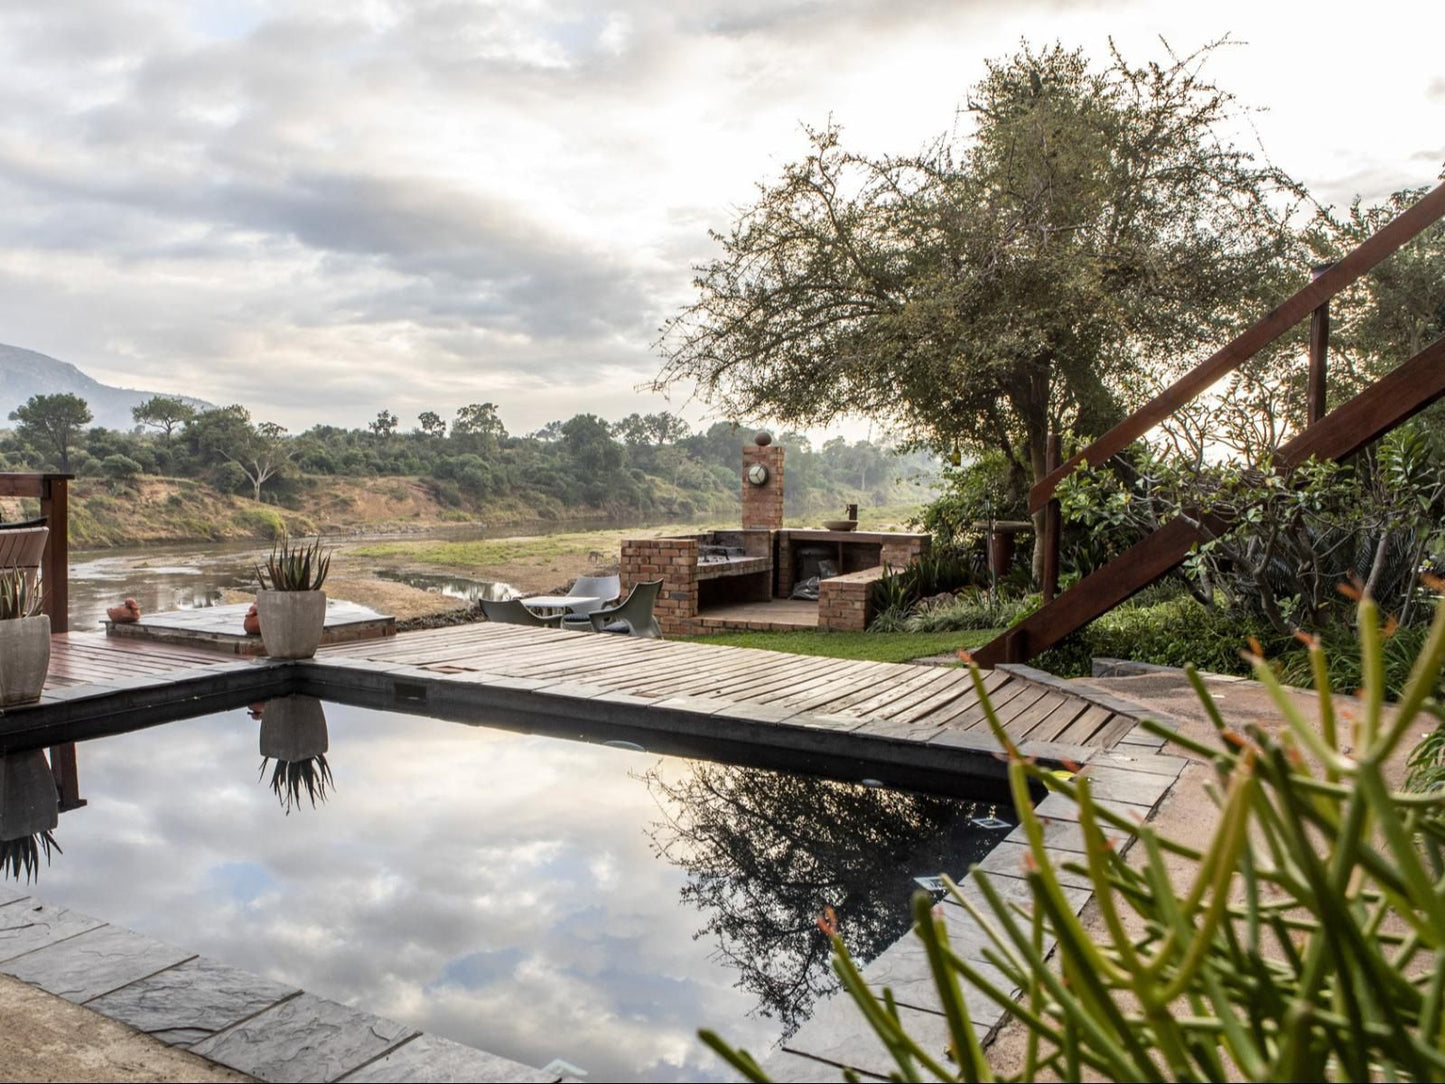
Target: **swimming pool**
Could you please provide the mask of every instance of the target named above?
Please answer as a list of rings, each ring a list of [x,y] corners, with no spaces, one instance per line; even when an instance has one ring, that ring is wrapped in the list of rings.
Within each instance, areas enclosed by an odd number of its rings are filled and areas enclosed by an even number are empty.
[[[906,933],[911,891],[941,871],[960,875],[1006,833],[976,824],[997,810],[990,804],[891,788],[837,762],[820,766],[848,780],[807,774],[819,765],[739,763],[647,752],[635,742],[558,720],[538,733],[501,718],[486,726],[287,696],[253,712],[242,708],[81,742],[77,755],[85,807],[61,815],[51,865],[41,864],[37,894],[232,964],[535,1066],[561,1058],[600,1080],[707,1080],[732,1076],[694,1037],[697,1026],[713,1026],[761,1056],[833,988],[826,943],[813,924],[825,905],[834,907],[851,947],[866,960]]]

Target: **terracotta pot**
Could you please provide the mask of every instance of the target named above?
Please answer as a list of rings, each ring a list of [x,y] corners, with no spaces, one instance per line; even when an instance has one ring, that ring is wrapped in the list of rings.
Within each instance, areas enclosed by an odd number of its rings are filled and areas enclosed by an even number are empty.
[[[0,707],[35,702],[41,697],[47,673],[50,654],[50,620],[48,615],[41,614],[37,616],[0,621]]]
[[[279,659],[303,659],[313,657],[321,640],[326,614],[326,594],[322,591],[280,591],[262,590],[256,595],[261,635],[267,656]]]
[[[294,695],[269,700],[263,708],[259,739],[260,755],[279,761],[297,762],[326,753],[328,749],[328,731],[322,701],[312,696]]]
[[[248,610],[243,620],[243,630],[248,635],[260,635],[260,621],[257,604],[253,603]]]
[[[0,840],[23,839],[58,827],[58,792],[53,774],[43,751],[32,750],[0,756]]]

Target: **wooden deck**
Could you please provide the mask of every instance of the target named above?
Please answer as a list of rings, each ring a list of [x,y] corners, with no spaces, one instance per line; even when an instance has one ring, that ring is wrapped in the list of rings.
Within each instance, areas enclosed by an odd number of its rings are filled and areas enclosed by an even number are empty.
[[[46,683],[46,691],[84,685],[103,685],[153,676],[160,682],[168,674],[211,665],[219,660],[214,652],[197,648],[163,645],[136,640],[109,638],[101,633],[65,633],[52,636],[50,665]]]
[[[853,661],[753,649],[482,623],[323,647],[314,660],[291,663],[218,654],[209,650],[86,634],[53,636],[51,674],[41,701],[0,711],[0,747],[25,748],[29,742],[52,744],[227,708],[259,699],[296,693],[461,721],[553,731],[561,719],[574,730],[647,732],[646,745],[687,755],[812,757],[843,772],[864,763],[912,774],[924,788],[1001,781],[1005,771],[971,676],[961,668]],[[1019,666],[988,672],[983,682],[1007,732],[1031,756],[1062,765],[1085,761],[1127,736],[1141,715],[1138,705]]]
[[[771,709],[781,722],[790,713],[857,721],[871,733],[923,741],[960,733],[988,734],[987,722],[970,674],[966,669],[845,660],[697,643],[660,641],[483,623],[400,635],[391,639],[323,648],[316,661],[348,659],[409,667],[435,674],[569,683],[658,701],[693,700]],[[1079,746],[1110,746],[1137,720],[1053,683],[1046,684],[1015,673],[995,669],[985,680],[993,705],[1013,740]]]

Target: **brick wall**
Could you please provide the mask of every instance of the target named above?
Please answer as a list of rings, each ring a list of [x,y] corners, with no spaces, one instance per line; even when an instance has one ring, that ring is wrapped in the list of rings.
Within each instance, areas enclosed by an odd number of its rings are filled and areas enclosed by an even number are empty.
[[[822,580],[819,586],[818,628],[834,631],[865,631],[872,615],[869,604],[872,584],[882,576],[885,570],[881,565],[872,569]]]
[[[743,447],[742,512],[742,527],[778,530],[783,525],[784,477],[784,448],[776,445],[761,447],[751,444]],[[756,463],[762,463],[768,470],[770,476],[763,486],[755,486],[746,479],[747,471]]]
[[[896,541],[883,540],[880,557],[883,565],[896,569],[906,566],[911,560],[928,552],[931,540],[929,536],[912,535]]]
[[[663,579],[663,585],[655,606],[655,614],[665,636],[685,634],[692,631],[698,608],[697,568],[698,540],[694,537],[623,540],[621,551],[620,576],[624,597],[635,583]]]

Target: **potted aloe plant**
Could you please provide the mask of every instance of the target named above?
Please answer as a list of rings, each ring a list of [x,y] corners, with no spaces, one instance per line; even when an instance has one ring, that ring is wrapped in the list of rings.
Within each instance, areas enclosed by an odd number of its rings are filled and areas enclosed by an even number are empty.
[[[42,598],[29,573],[21,568],[0,568],[0,708],[37,701],[41,696],[47,674],[50,654],[50,619],[42,611]]]
[[[310,546],[292,544],[284,539],[277,543],[264,567],[256,567],[261,589],[256,596],[262,639],[267,655],[281,659],[302,659],[312,657],[320,643],[326,615],[326,594],[321,590],[329,570],[331,550],[322,550],[319,536]]]

